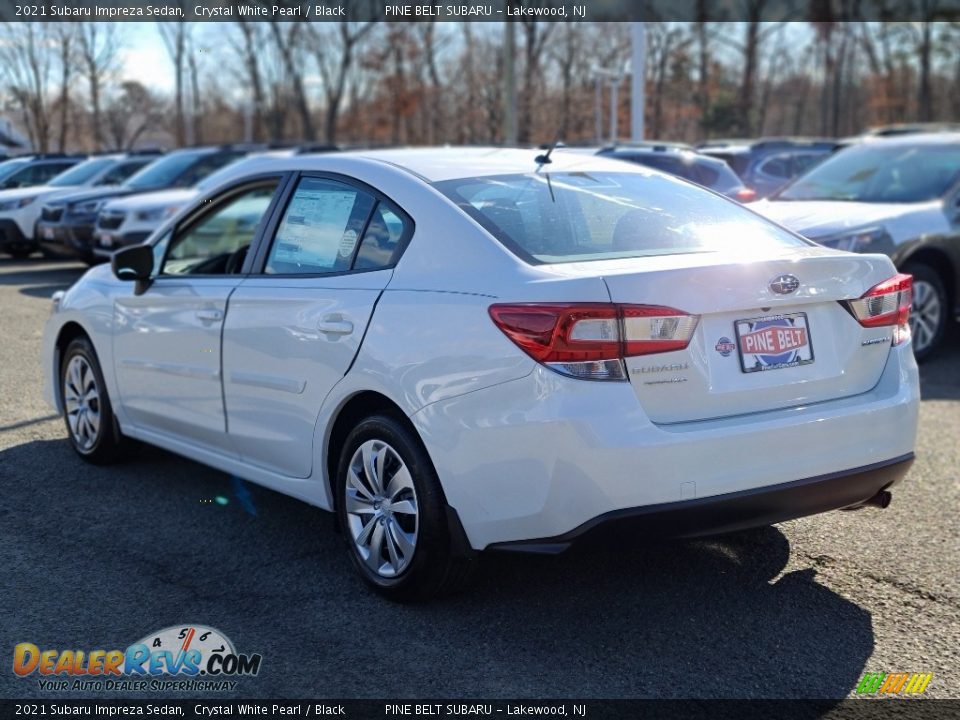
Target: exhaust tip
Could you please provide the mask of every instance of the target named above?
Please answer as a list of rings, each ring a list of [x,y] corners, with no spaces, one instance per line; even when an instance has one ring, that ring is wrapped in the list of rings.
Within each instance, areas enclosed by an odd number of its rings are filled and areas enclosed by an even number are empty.
[[[885,510],[890,504],[892,500],[892,493],[886,490],[881,490],[866,502],[865,504],[877,507]]]

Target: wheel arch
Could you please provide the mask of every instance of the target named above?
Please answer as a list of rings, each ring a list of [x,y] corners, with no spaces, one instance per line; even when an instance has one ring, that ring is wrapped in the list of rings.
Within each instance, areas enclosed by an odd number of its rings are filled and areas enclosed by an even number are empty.
[[[344,399],[332,418],[324,446],[323,461],[324,479],[332,506],[336,511],[336,493],[333,485],[342,448],[351,430],[364,418],[379,412],[390,414],[409,428],[422,443],[419,433],[398,404],[382,393],[371,390],[363,390],[355,393]]]
[[[80,323],[74,320],[69,320],[60,327],[54,343],[54,357],[52,367],[52,381],[53,395],[58,412],[63,412],[63,392],[61,386],[60,375],[63,356],[70,343],[81,337],[86,338],[94,348],[95,353],[97,349],[91,335]]]
[[[414,424],[400,406],[386,395],[375,390],[361,390],[345,398],[332,417],[324,445],[323,462],[324,481],[334,516],[338,517],[336,503],[337,494],[333,485],[342,448],[353,427],[362,419],[378,412],[389,414],[408,428],[421,447],[436,472],[435,464],[427,446]],[[470,556],[475,552],[471,547],[458,513],[447,501],[441,478],[440,487],[446,509],[451,537],[451,547],[458,556]]]
[[[937,274],[944,286],[947,296],[947,311],[954,314],[958,311],[957,302],[957,289],[956,284],[959,268],[955,266],[954,260],[948,252],[936,247],[927,246],[918,248],[907,255],[899,259],[898,266],[903,268],[913,263],[924,264]]]

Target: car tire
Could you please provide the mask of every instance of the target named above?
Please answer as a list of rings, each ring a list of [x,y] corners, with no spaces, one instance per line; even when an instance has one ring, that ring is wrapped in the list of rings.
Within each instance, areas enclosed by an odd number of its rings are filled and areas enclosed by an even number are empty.
[[[40,251],[43,258],[50,260],[63,260],[68,257],[55,251],[42,245],[41,244]]]
[[[398,417],[388,414],[379,414],[364,419],[351,432],[343,445],[335,481],[338,521],[354,567],[369,587],[391,600],[401,602],[421,602],[453,591],[465,584],[475,561],[469,554],[455,550],[446,500],[431,461],[422,443],[413,430]]]
[[[918,262],[905,264],[902,271],[913,275],[913,306],[911,310],[910,322],[913,339],[914,354],[918,362],[922,362],[931,356],[942,342],[946,330],[948,311],[948,298],[944,284],[938,273],[928,265]]]
[[[93,346],[86,337],[79,337],[70,342],[61,360],[59,381],[63,410],[63,415],[69,440],[76,453],[85,461],[99,465],[111,463],[123,458],[131,447],[132,441],[122,435],[113,412],[101,369]]]
[[[26,259],[33,253],[33,249],[28,247],[16,246],[7,249],[6,252],[15,259]]]

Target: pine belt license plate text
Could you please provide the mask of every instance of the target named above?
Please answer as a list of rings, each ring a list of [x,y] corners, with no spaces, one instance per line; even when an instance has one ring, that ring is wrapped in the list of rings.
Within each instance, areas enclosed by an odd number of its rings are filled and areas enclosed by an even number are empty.
[[[743,372],[748,373],[794,367],[814,363],[814,356],[806,313],[794,313],[735,321],[738,351]]]

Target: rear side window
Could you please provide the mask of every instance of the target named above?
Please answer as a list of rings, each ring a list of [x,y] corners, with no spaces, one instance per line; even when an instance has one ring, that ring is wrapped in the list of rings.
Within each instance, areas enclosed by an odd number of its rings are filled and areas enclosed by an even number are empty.
[[[733,202],[667,176],[608,172],[538,173],[468,178],[438,182],[436,187],[513,252],[529,263],[550,263],[728,250],[733,249],[749,252],[773,246],[804,246],[806,242]]]
[[[365,232],[353,266],[353,270],[366,270],[383,268],[392,264],[396,255],[401,239],[404,235],[406,227],[405,223],[398,212],[388,203],[384,201],[379,201],[371,217]]]
[[[790,159],[788,155],[779,155],[769,159],[760,165],[759,171],[772,177],[779,178],[788,179],[791,175]]]

